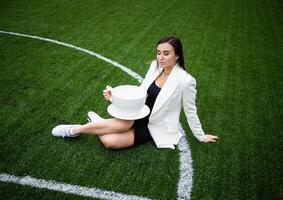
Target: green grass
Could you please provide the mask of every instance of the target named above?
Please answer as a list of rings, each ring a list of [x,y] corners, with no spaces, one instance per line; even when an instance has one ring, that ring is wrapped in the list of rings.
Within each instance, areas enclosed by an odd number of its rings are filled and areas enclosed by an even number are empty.
[[[198,113],[206,133],[220,136],[219,142],[215,144],[199,144],[191,134],[183,114],[181,119],[186,131],[192,153],[194,172],[191,199],[283,199],[282,153],[283,107],[283,3],[275,0],[233,0],[185,1],[177,0],[165,2],[157,1],[59,1],[21,1],[0,1],[0,30],[12,31],[51,38],[92,50],[125,65],[144,76],[150,60],[154,58],[156,41],[162,36],[173,33],[182,39],[188,71],[197,79],[198,94],[197,99]],[[102,188],[109,190],[159,199],[175,199],[178,176],[179,159],[177,151],[156,149],[152,142],[133,148],[116,151],[106,150],[96,137],[83,136],[75,140],[64,140],[52,137],[50,131],[56,125],[62,123],[86,123],[85,116],[88,110],[98,111],[105,117],[109,116],[106,111],[108,103],[104,101],[101,92],[105,85],[138,84],[135,80],[113,66],[81,52],[46,42],[0,34],[0,103],[0,172],[18,175],[28,175],[38,178],[51,179],[62,182]],[[0,199],[35,199],[84,199],[77,196],[26,187],[13,184],[0,183]]]
[[[48,199],[52,199],[71,200],[75,200],[79,198],[78,197],[74,195],[66,194],[61,192],[57,192],[48,190],[39,189],[35,189],[31,187],[27,186],[22,186],[15,184],[8,183],[4,183],[0,182],[0,188],[1,188],[0,192],[0,196],[4,199],[8,199],[12,200],[23,199],[28,200],[41,199],[43,200]],[[81,197],[78,199],[84,200],[95,200],[95,198],[91,198]]]

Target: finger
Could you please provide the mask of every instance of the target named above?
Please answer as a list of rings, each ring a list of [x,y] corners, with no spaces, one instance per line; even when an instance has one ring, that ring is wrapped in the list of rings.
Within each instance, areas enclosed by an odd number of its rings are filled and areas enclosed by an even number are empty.
[[[216,142],[217,140],[217,138],[216,138],[213,136],[214,137],[210,136],[209,138],[209,142]]]
[[[208,135],[210,138],[215,139],[219,139],[218,136],[212,135]]]
[[[111,86],[107,85],[106,88],[107,90],[111,90],[113,88]]]
[[[208,139],[204,140],[205,143],[209,143],[210,142],[210,138],[206,138]]]

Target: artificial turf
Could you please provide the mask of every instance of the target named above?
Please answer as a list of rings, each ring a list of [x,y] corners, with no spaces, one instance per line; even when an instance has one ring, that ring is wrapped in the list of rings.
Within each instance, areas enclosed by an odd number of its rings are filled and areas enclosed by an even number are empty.
[[[186,131],[192,155],[194,172],[191,199],[283,199],[282,177],[283,79],[283,2],[274,0],[217,0],[199,1],[195,0],[183,1],[179,0],[169,1],[113,1],[42,1],[0,1],[0,30],[23,33],[51,38],[92,50],[125,65],[144,77],[150,61],[155,57],[155,44],[159,38],[165,35],[174,34],[182,40],[188,70],[197,80],[197,103],[198,111],[205,133],[218,135],[220,139],[216,144],[199,144],[192,135],[182,114],[181,121]],[[159,199],[175,199],[178,179],[179,159],[177,151],[156,149],[152,141],[137,147],[115,151],[105,149],[96,137],[84,136],[74,140],[64,140],[52,137],[50,131],[56,125],[62,123],[85,123],[87,110],[95,110],[104,117],[109,117],[106,111],[108,102],[104,101],[101,92],[105,85],[138,84],[137,81],[113,66],[79,51],[41,41],[0,34],[0,64],[1,70],[0,81],[1,101],[0,116],[0,172],[18,175],[24,175],[99,188]],[[83,197],[69,195],[5,183],[0,183],[1,199],[36,198],[48,199],[67,198],[79,199]]]

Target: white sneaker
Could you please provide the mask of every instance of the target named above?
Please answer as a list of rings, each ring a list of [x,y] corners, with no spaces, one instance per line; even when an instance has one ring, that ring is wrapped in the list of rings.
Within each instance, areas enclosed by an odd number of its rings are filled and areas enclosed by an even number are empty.
[[[101,117],[96,113],[92,111],[89,111],[87,114],[87,119],[90,123],[94,123],[98,121],[105,119]]]
[[[79,135],[72,134],[71,128],[72,129],[74,127],[78,127],[82,125],[74,124],[76,125],[59,125],[53,128],[52,130],[52,134],[53,136],[66,138],[67,137],[78,137]]]

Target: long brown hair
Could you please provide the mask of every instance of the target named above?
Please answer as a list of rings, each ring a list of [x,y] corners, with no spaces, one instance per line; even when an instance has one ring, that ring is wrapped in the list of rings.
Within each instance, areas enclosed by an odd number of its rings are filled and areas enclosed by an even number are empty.
[[[174,36],[167,36],[162,38],[158,41],[158,42],[156,46],[156,47],[160,44],[164,43],[168,43],[173,46],[175,53],[179,57],[177,61],[182,68],[186,71],[184,58],[183,53],[182,45],[181,40]]]

